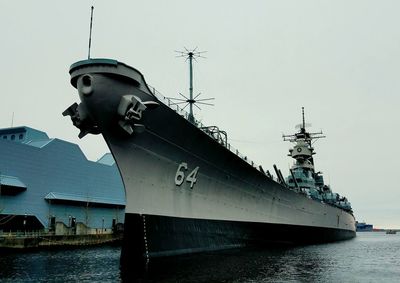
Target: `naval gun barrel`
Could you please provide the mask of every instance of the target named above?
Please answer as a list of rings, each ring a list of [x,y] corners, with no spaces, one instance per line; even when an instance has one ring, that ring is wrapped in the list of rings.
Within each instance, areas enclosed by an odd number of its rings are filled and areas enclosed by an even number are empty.
[[[282,185],[287,186],[285,181],[280,170],[279,170],[275,164],[273,166],[276,173],[279,181]]]
[[[290,169],[290,172],[294,181],[296,187],[299,188],[299,186],[295,177],[292,169]]]

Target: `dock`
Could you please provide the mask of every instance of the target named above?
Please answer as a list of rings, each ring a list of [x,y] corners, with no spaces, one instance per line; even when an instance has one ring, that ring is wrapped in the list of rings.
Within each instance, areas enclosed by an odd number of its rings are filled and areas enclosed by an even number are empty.
[[[122,233],[105,233],[81,235],[56,235],[48,233],[38,232],[10,232],[8,233],[0,233],[0,249],[14,249],[18,250],[25,249],[44,248],[48,247],[85,246],[97,245],[113,243],[119,243],[122,239]]]

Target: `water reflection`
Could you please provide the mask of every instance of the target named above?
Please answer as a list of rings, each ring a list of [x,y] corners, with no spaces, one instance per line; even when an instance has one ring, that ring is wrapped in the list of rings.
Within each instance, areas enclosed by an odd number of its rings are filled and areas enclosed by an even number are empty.
[[[142,281],[149,282],[272,282],[283,281],[294,276],[308,280],[317,281],[319,272],[315,272],[324,269],[324,259],[307,249],[302,251],[303,247],[289,247],[291,248],[259,249],[247,249],[201,254],[193,256],[182,256],[171,259],[159,259],[151,261],[146,272],[143,280],[135,280],[138,282]],[[132,282],[137,274],[131,272],[133,268],[123,268],[122,275],[123,282]]]
[[[0,251],[0,282],[99,282],[120,282],[119,271],[119,267],[120,247],[108,246],[103,247],[92,247],[71,249],[65,248],[36,251]]]
[[[277,282],[397,282],[400,277],[400,259],[399,255],[400,245],[400,234],[389,236],[383,233],[371,233],[358,235],[354,240],[337,243],[309,246],[278,248],[237,250],[161,259],[151,262],[142,282],[213,282],[234,283]],[[131,272],[138,269],[131,261],[131,266],[127,266],[128,271],[120,272],[120,247],[104,246],[86,248],[4,253],[0,250],[0,282],[133,282],[139,282]]]

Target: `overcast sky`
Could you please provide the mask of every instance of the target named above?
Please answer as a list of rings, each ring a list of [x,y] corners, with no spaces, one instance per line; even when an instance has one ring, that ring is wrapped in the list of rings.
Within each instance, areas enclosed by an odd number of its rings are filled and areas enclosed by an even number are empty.
[[[70,85],[68,71],[71,64],[87,57],[87,51],[91,5],[95,4],[92,46],[92,57],[117,59],[140,70],[148,82],[165,96],[178,97],[178,92],[188,94],[188,66],[184,59],[175,57],[174,50],[197,47],[201,51],[207,51],[205,59],[198,59],[194,66],[194,93],[202,92],[202,98],[215,97],[215,107],[204,107],[195,114],[206,125],[216,125],[227,131],[230,143],[248,157],[272,172],[274,163],[287,175],[292,161],[287,155],[290,143],[282,141],[282,133],[291,134],[301,121],[301,106],[305,107],[307,121],[313,124],[310,130],[322,130],[328,138],[317,141],[314,146],[317,153],[315,157],[316,170],[322,172],[334,191],[346,196],[351,201],[357,220],[371,223],[378,227],[400,227],[399,148],[400,108],[400,1],[339,0],[291,1],[224,1],[174,1],[10,1],[0,0],[0,74],[1,90],[0,127],[10,127],[14,112],[13,126],[25,125],[45,131],[48,135],[79,144],[89,159],[96,160],[108,150],[100,136],[88,136],[81,140],[77,138],[78,132],[69,119],[62,116],[63,110],[78,100],[77,91]]]

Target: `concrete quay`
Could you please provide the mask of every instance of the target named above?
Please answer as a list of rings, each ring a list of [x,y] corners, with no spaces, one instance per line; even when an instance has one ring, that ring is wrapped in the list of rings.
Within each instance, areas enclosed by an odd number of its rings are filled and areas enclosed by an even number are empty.
[[[37,233],[34,232],[30,233],[0,233],[0,249],[17,249],[15,250],[23,249],[44,248],[48,247],[85,246],[98,245],[118,242],[122,240],[122,233],[112,234],[114,233],[100,234],[76,235],[52,235],[41,233]]]

